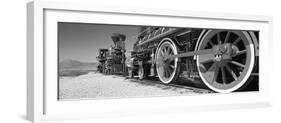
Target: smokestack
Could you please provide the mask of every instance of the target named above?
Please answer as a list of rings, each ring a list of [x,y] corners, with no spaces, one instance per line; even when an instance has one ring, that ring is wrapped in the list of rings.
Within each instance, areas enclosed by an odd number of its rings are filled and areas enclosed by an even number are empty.
[[[126,40],[126,35],[118,33],[113,33],[111,37],[115,45],[117,43],[115,42],[124,41]]]

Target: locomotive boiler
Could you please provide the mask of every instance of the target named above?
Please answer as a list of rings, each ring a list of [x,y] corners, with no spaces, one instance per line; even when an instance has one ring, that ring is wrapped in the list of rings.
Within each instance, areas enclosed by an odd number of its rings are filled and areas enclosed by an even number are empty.
[[[258,49],[259,35],[258,31],[240,30],[205,29],[191,28],[154,27],[141,27],[141,30],[134,45],[130,58],[126,60],[129,76],[138,75],[140,79],[144,79],[149,76],[153,76],[158,77],[161,82],[165,84],[176,83],[180,75],[183,75],[192,80],[200,80],[207,87],[215,92],[224,93],[228,93],[242,89],[247,86],[253,77],[258,77]]]

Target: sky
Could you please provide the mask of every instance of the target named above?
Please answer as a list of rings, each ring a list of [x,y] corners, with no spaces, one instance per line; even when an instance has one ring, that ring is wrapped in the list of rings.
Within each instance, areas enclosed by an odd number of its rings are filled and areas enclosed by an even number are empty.
[[[110,45],[114,45],[113,40],[112,42],[111,35],[114,33],[118,33],[125,34],[126,36],[125,45],[126,43],[126,48],[127,52],[132,51],[133,45],[136,41],[136,36],[141,28],[139,26],[135,26],[113,25],[105,25],[97,24],[75,23],[71,23],[59,22],[58,25],[58,33],[59,55],[59,61],[62,61],[68,59],[76,60],[84,62],[97,62],[96,57],[98,54],[98,49],[103,48],[109,48]]]

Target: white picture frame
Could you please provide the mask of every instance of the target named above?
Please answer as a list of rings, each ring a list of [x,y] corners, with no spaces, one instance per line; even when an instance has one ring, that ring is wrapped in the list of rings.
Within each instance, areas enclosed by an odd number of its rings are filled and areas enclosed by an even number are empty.
[[[271,79],[269,71],[272,60],[272,50],[270,49],[272,40],[272,17],[268,16],[220,13],[200,12],[172,10],[154,10],[150,9],[106,6],[101,6],[84,3],[50,2],[37,1],[27,3],[27,116],[28,120],[34,121],[68,119],[74,119],[90,117],[102,117],[119,116],[133,114],[156,113],[184,111],[206,110],[219,109],[259,107],[265,107],[271,105],[268,100],[269,90],[268,85]],[[57,78],[54,76],[48,76],[48,72],[56,70],[56,57],[51,54],[57,54],[57,50],[52,51],[47,48],[55,48],[56,44],[56,35],[47,33],[56,30],[54,23],[59,21],[69,22],[119,24],[134,25],[172,26],[183,27],[210,28],[239,29],[251,30],[260,30],[260,38],[260,90],[257,92],[249,92],[225,94],[192,95],[188,96],[159,97],[99,100],[67,101],[58,101],[56,95],[57,91],[56,82],[49,82]],[[131,18],[137,19],[141,17],[145,21],[126,21],[126,19]],[[177,22],[168,22],[168,20],[172,20]]]

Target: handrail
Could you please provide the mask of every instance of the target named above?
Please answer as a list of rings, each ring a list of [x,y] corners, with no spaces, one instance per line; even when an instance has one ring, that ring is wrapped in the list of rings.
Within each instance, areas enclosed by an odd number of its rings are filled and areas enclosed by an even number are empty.
[[[140,46],[144,44],[152,41],[158,38],[171,34],[179,30],[176,28],[169,28],[169,30],[164,32],[163,31],[162,29],[161,33],[151,38],[145,39],[147,40],[139,41],[137,45],[138,46]]]

